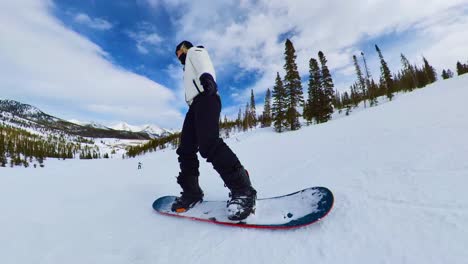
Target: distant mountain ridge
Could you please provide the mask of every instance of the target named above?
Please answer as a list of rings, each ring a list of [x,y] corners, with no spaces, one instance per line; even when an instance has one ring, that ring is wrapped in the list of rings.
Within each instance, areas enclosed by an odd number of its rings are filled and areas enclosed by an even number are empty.
[[[121,122],[109,127],[115,130],[120,130],[134,132],[142,132],[154,135],[169,135],[174,133],[174,132],[167,129],[165,129],[155,125],[148,125],[139,126],[129,125],[129,124],[125,122]]]
[[[46,130],[62,132],[72,135],[87,137],[100,138],[136,139],[150,139],[164,136],[171,133],[170,131],[154,126],[145,126],[142,130],[122,129],[117,129],[111,128],[95,123],[83,123],[76,121],[67,121],[45,113],[38,108],[28,104],[26,104],[12,100],[0,100],[0,119],[8,123],[25,128],[29,128],[35,130]],[[128,123],[127,127],[131,127]]]
[[[46,114],[36,107],[26,104],[11,100],[0,100],[0,111],[7,112],[15,116],[18,116],[23,118],[30,119],[37,121],[44,121],[48,120],[49,121],[57,121],[61,120],[50,115]]]

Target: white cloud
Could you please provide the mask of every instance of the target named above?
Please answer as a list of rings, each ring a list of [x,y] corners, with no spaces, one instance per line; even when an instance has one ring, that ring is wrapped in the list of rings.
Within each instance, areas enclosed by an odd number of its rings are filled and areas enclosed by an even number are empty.
[[[86,14],[82,13],[78,13],[74,18],[75,21],[82,24],[86,25],[91,28],[99,30],[108,30],[112,28],[113,26],[111,23],[103,19],[99,18],[91,18]]]
[[[319,50],[323,51],[328,59],[330,69],[345,75],[351,74],[352,54],[359,54],[358,45],[369,39],[377,39],[385,35],[415,32],[414,37],[396,44],[395,49],[384,51],[387,60],[396,68],[399,63],[399,54],[404,50],[409,58],[425,53],[430,61],[445,64],[453,63],[454,57],[468,53],[468,28],[462,20],[453,17],[466,17],[467,0],[449,0],[445,1],[435,0],[377,0],[335,1],[321,0],[317,1],[303,0],[290,1],[278,0],[240,1],[180,0],[176,1],[158,0],[158,4],[164,3],[165,7],[181,16],[173,18],[178,30],[177,39],[187,39],[205,45],[210,51],[219,74],[231,74],[229,65],[234,64],[244,69],[260,72],[262,77],[242,95],[245,102],[252,87],[256,93],[261,93],[274,84],[274,79],[277,71],[282,72],[284,43],[278,38],[289,32],[294,32],[291,37],[298,55],[297,61],[301,75],[307,75],[309,57],[316,57]],[[435,31],[436,27],[445,28],[448,25],[454,32]],[[453,56],[443,57],[442,49],[453,51]],[[374,65],[374,55],[368,54],[369,65]],[[418,34],[429,28],[433,36]]]
[[[136,42],[136,46],[138,51],[143,54],[147,54],[152,50],[157,51],[158,46],[164,39],[156,32],[156,28],[151,24],[146,22],[143,22],[138,25],[138,31],[127,31],[127,35],[131,38]]]
[[[468,15],[463,15],[457,12],[452,12],[453,17],[448,17],[436,19],[433,19],[434,25],[423,29],[421,35],[425,36],[427,40],[426,44],[421,54],[430,60],[430,63],[437,68],[440,76],[442,69],[450,68],[454,72],[456,61],[464,61],[468,60]],[[440,19],[444,19],[444,21],[440,21]],[[466,9],[468,12],[468,5]]]
[[[150,6],[154,8],[159,7],[160,3],[160,0],[146,0],[146,1]],[[137,1],[142,1],[140,0],[139,0]]]
[[[138,51],[143,54],[148,54],[149,52],[149,51],[146,47],[139,43],[138,42],[136,46]]]
[[[98,46],[82,36],[64,27],[62,23],[53,17],[51,10],[54,8],[52,2],[25,0],[20,3],[13,1],[3,1],[0,8],[0,93],[4,97],[12,99],[21,98],[28,98],[27,103],[38,102],[37,106],[45,110],[60,109],[60,112],[51,112],[61,117],[89,120],[90,116],[73,116],[69,111],[85,112],[100,120],[115,121],[125,120],[132,123],[154,123],[162,126],[179,127],[183,118],[176,107],[176,95],[167,88],[145,77],[132,73],[113,64],[108,60],[108,55]],[[43,102],[53,102],[53,106]]]

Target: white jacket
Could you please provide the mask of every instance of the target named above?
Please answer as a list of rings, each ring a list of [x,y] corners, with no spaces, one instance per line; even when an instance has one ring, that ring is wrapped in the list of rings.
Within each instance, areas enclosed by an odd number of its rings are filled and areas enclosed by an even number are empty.
[[[189,106],[192,104],[194,98],[199,94],[204,91],[203,87],[200,82],[200,76],[204,73],[210,73],[216,82],[216,76],[214,68],[208,53],[205,48],[197,47],[191,47],[188,51],[185,64],[184,75],[185,99]]]

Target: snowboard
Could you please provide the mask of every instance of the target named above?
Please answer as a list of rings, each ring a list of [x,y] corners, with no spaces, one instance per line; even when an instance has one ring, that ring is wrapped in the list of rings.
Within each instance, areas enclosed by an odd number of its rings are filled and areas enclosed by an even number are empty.
[[[182,213],[171,212],[171,206],[176,197],[174,196],[167,196],[161,197],[154,201],[153,205],[153,209],[160,214],[164,215],[217,224],[230,226],[250,228],[273,229],[290,229],[302,227],[317,222],[326,216],[332,210],[334,199],[332,192],[328,189],[324,187],[313,187],[282,196],[269,198],[257,199],[255,214],[252,214],[242,221],[232,221],[227,218],[227,201],[203,201],[187,211]]]

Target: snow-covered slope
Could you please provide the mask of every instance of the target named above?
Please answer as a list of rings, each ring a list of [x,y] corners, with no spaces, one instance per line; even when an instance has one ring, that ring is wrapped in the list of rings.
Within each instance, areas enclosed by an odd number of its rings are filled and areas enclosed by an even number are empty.
[[[141,128],[137,126],[130,125],[124,122],[121,122],[111,126],[112,129],[116,130],[120,130],[133,132],[137,132],[141,131]]]
[[[157,126],[153,125],[146,125],[142,127],[141,131],[144,132],[145,132],[150,134],[161,135],[168,132],[168,131]]]
[[[88,126],[94,128],[102,129],[107,130],[112,129],[104,125],[97,123],[93,121],[89,122],[84,122],[77,120],[67,120],[70,122],[79,125],[84,126]]]
[[[265,128],[226,140],[249,170],[259,198],[284,194],[311,186],[326,186],[335,193],[335,207],[323,222],[294,231],[272,231],[231,228],[162,216],[154,213],[151,208],[152,201],[161,195],[176,194],[180,191],[175,181],[179,169],[175,150],[165,150],[134,159],[48,161],[44,169],[0,169],[0,263],[136,263],[393,263],[465,263],[468,258],[468,195],[466,191],[468,170],[468,112],[464,104],[468,94],[468,76],[435,82],[429,87],[399,96],[396,100],[323,124],[304,128],[299,131],[279,134]],[[201,185],[205,192],[205,200],[227,199],[227,191],[209,163],[201,162]],[[138,162],[143,162],[143,169],[137,170]]]
[[[88,124],[82,125],[82,122],[72,121],[70,122],[50,115],[43,112],[34,106],[11,100],[0,100],[0,123],[3,124],[31,131],[36,134],[66,134],[70,136],[77,136],[93,138],[103,138],[134,139],[145,140],[159,136],[141,132],[117,131],[93,122]]]
[[[170,132],[171,131],[158,127],[160,126],[153,125],[149,125],[137,126],[131,125],[125,122],[121,122],[114,124],[109,127],[106,126],[95,122],[84,122],[76,120],[69,120],[69,122],[84,126],[89,126],[97,128],[106,129],[111,129],[123,131],[134,132],[142,132],[154,135],[162,135],[162,134]]]
[[[16,101],[10,100],[0,100],[0,110],[5,111],[7,111],[18,116],[28,117],[33,118],[37,118],[39,117],[44,119],[46,115],[45,113],[44,113],[39,109],[33,106],[27,104],[23,104]]]

